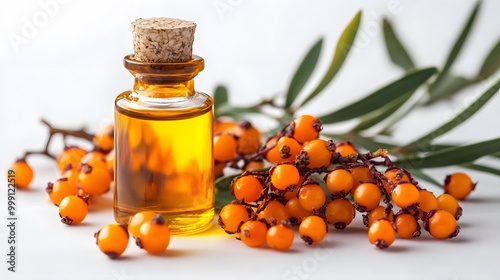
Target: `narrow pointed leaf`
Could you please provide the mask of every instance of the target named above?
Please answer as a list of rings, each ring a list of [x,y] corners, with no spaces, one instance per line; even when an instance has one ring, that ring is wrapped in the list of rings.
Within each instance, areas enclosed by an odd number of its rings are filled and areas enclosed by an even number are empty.
[[[415,68],[413,61],[399,39],[398,38],[393,29],[390,22],[384,17],[383,24],[383,33],[385,41],[386,48],[391,59],[393,63],[394,63],[402,68],[407,71],[411,69]]]
[[[436,138],[446,133],[464,122],[472,116],[484,106],[498,91],[500,87],[500,78],[497,82],[484,93],[473,103],[467,108],[451,120],[418,139],[415,140],[401,149],[404,151],[410,150],[427,145],[431,141]]]
[[[290,84],[286,95],[285,108],[289,108],[292,104],[303,88],[309,79],[314,70],[320,55],[322,47],[323,39],[321,38],[309,51],[305,57],[296,71],[292,79]]]
[[[433,83],[429,88],[429,92],[432,94],[435,87],[440,83],[441,83],[448,73],[451,67],[458,55],[461,49],[464,44],[467,37],[474,22],[478,11],[481,5],[481,0],[475,6],[465,26],[460,35],[457,39],[447,59],[443,68],[440,72],[436,79]]]
[[[221,107],[221,105],[229,103],[228,102],[228,92],[226,88],[224,86],[220,85],[215,89],[214,94],[214,110],[217,111],[217,109]]]
[[[461,164],[461,166],[462,166],[469,169],[483,172],[488,173],[495,175],[500,176],[500,170],[491,167],[478,164],[471,163],[467,163],[465,164]]]
[[[442,82],[437,85],[432,91],[429,96],[429,98],[424,105],[428,105],[433,104],[437,101],[447,98],[458,92],[473,83],[472,81],[463,77],[451,75],[447,75]]]
[[[344,62],[352,46],[357,33],[361,18],[362,13],[360,10],[354,17],[344,30],[339,39],[335,48],[334,55],[329,68],[323,78],[317,86],[300,105],[299,107],[303,106],[310,101],[320,93],[333,79],[340,69]]]
[[[448,149],[443,149],[425,156],[412,156],[408,158],[399,160],[395,162],[396,165],[406,167],[410,169],[413,168],[430,168],[457,165],[464,163],[471,162],[481,157],[495,153],[500,152],[500,138],[490,140],[473,144],[450,148]]]
[[[215,195],[215,208],[218,212],[219,211],[226,205],[232,202],[236,198],[228,191],[220,191],[216,190]]]
[[[422,171],[421,169],[409,169],[410,172],[412,176],[416,177],[434,185],[440,187],[442,187],[442,185],[430,176]]]
[[[494,47],[490,52],[486,58],[482,66],[476,79],[476,80],[480,81],[485,79],[496,73],[500,67],[500,40],[499,40]]]
[[[415,71],[406,75],[402,78],[351,104],[332,113],[319,117],[326,124],[344,121],[355,118],[378,109],[397,98],[402,94],[416,89],[421,85],[436,72],[436,68],[427,68]]]

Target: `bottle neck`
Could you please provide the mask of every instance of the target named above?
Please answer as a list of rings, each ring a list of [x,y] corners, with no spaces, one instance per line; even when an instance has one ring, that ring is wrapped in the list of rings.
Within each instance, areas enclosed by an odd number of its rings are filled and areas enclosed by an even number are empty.
[[[129,55],[124,58],[124,65],[131,73],[135,78],[133,90],[137,95],[152,98],[170,98],[189,97],[195,95],[194,83],[194,79],[197,74],[204,69],[204,59],[196,55],[189,61],[177,63],[155,63],[141,62],[134,59],[133,55]]]

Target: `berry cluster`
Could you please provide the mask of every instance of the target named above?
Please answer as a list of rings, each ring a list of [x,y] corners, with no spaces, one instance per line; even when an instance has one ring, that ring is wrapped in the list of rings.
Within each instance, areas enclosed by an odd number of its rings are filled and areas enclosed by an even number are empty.
[[[226,153],[232,155],[225,160],[233,160],[230,166],[234,167],[235,163],[243,161],[245,166],[251,162],[266,159],[272,166],[266,171],[246,171],[232,180],[230,188],[236,200],[222,208],[219,215],[219,224],[228,234],[236,234],[238,239],[250,247],[262,246],[267,243],[270,248],[286,250],[292,245],[294,236],[292,226],[298,226],[299,235],[308,244],[315,244],[322,241],[326,235],[330,224],[334,229],[344,230],[353,220],[357,212],[363,213],[363,222],[368,228],[368,240],[379,248],[386,248],[393,243],[397,235],[402,238],[411,238],[420,236],[421,225],[436,239],[454,238],[460,230],[456,222],[463,212],[456,199],[464,199],[476,186],[466,174],[456,173],[447,177],[445,181],[445,193],[436,198],[433,193],[421,187],[407,170],[394,166],[386,151],[381,149],[375,152],[359,153],[350,141],[336,144],[332,141],[319,138],[322,125],[314,116],[304,115],[295,119],[276,135],[267,139],[266,143],[254,154],[238,155],[237,145],[230,145],[226,143],[215,150],[219,155]],[[226,134],[236,143],[239,139],[226,132],[222,132],[219,137]],[[214,141],[217,146],[217,135]]]

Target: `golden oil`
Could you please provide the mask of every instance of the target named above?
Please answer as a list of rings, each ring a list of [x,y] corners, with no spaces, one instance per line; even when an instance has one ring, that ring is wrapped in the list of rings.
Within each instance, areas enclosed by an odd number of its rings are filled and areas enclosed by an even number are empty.
[[[194,55],[190,61],[171,63],[154,63],[137,61],[132,54],[124,58],[125,67],[135,76],[134,90],[123,93],[116,98],[115,105],[115,174],[114,207],[115,219],[120,223],[128,223],[131,216],[140,211],[152,211],[162,215],[168,224],[173,234],[188,234],[202,231],[211,226],[214,215],[213,154],[213,101],[207,94],[195,91],[193,79],[204,67],[204,59]]]

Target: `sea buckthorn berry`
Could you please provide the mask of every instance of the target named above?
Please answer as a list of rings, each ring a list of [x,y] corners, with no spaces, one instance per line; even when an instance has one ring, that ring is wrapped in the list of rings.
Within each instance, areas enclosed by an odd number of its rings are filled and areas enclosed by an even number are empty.
[[[329,224],[333,225],[337,229],[344,229],[351,223],[355,216],[356,211],[354,207],[347,199],[343,198],[338,198],[329,202],[326,207],[325,211],[325,215],[327,220]]]
[[[354,179],[350,171],[343,169],[335,169],[328,173],[325,179],[326,185],[329,191],[333,197],[340,197],[349,194],[352,189],[354,185]]]
[[[294,198],[296,198],[298,197],[298,193],[300,189],[299,187],[295,187],[293,190],[289,191],[282,192],[281,194],[284,199],[284,200],[288,201]],[[302,176],[301,179],[298,181],[302,181]]]
[[[99,195],[104,193],[109,190],[109,188],[111,181],[111,176],[107,169],[98,166],[95,167],[85,164],[81,166],[79,176],[77,180],[77,187],[82,190],[87,194],[92,195]]]
[[[266,140],[265,144],[263,149],[268,152],[264,152],[265,159],[269,162],[273,164],[279,163],[281,160],[279,152],[279,150],[277,147],[278,136],[272,136]]]
[[[400,208],[407,208],[416,206],[418,204],[420,196],[419,197],[419,192],[416,186],[410,183],[399,183],[394,189],[391,194],[393,202]]]
[[[140,232],[140,228],[142,224],[148,221],[151,221],[155,214],[154,212],[150,211],[142,211],[133,215],[130,220],[128,226],[128,230],[133,237],[135,238],[139,237]]]
[[[394,168],[389,168],[385,173],[385,177],[389,179],[394,185],[395,186],[401,181],[409,181],[410,179],[406,173],[401,168],[397,168],[393,167]],[[391,192],[391,185],[387,181],[383,181],[383,185],[386,190],[386,191],[389,195]]]
[[[257,215],[259,219],[264,219],[268,222],[271,222],[272,219],[275,219],[277,221],[288,220],[288,215],[287,211],[285,207],[282,203],[277,200],[270,200],[261,211],[259,211]]]
[[[227,131],[232,131],[232,130],[236,125],[237,127],[237,123],[232,121],[229,121],[217,119],[214,122],[214,134],[215,134]]]
[[[164,218],[160,214],[155,214],[151,220],[143,223],[140,228],[139,233],[139,237],[136,238],[136,243],[140,248],[145,250],[148,254],[157,255],[163,253],[167,248],[169,244],[170,240],[170,231],[169,227],[165,222]]]
[[[252,214],[252,210],[250,208],[243,205],[238,202],[232,202],[232,203],[225,205],[221,210],[219,214],[218,223],[225,232],[229,234],[233,234],[237,232],[239,226],[243,223],[249,220]]]
[[[370,211],[374,209],[379,205],[381,197],[381,192],[379,188],[376,184],[370,183],[361,183],[356,189],[354,193],[353,197],[355,204],[356,209],[361,212]]]
[[[215,163],[214,166],[214,174],[215,178],[219,178],[223,176],[224,174],[224,168],[226,167],[226,163]]]
[[[237,126],[233,127],[233,133],[237,138],[237,149],[238,153],[246,155],[252,154],[258,151],[259,147],[260,147],[261,135],[260,131],[251,125],[251,123],[247,121],[241,121]]]
[[[76,225],[81,223],[85,218],[88,212],[88,197],[76,196],[73,195],[65,197],[60,203],[59,206],[59,214],[62,223],[69,225]]]
[[[326,200],[326,196],[324,191],[321,187],[317,182],[308,182],[300,188],[298,195],[299,201],[303,208],[308,211],[319,210],[325,204]]]
[[[105,254],[110,258],[113,259],[117,258],[123,254],[128,245],[129,239],[129,234],[125,225],[113,224],[109,224],[101,229],[95,233],[96,243],[101,251]]]
[[[293,122],[292,137],[300,143],[304,143],[316,139],[319,135],[319,134],[322,129],[322,124],[320,120],[312,116],[308,115],[302,115],[302,116],[295,118]]]
[[[435,238],[440,239],[452,238],[458,235],[460,228],[457,226],[455,217],[447,211],[439,209],[440,210],[433,210],[427,214],[426,220],[424,224],[425,229]]]
[[[86,151],[81,148],[77,147],[66,147],[62,153],[58,156],[56,160],[58,168],[61,174],[63,174],[66,170],[67,172],[67,167],[70,166],[73,168],[77,169],[82,158],[86,153]]]
[[[250,247],[258,247],[263,246],[266,242],[268,228],[267,224],[263,221],[259,220],[250,220],[243,223],[240,227],[238,231],[240,240],[246,245]]]
[[[333,152],[335,148],[335,144],[331,140],[327,141],[320,139],[316,139],[304,143],[301,154],[298,156],[297,160],[309,168],[316,168],[325,167],[329,165]]]
[[[237,154],[237,142],[234,136],[230,134],[226,133],[221,133],[223,134],[216,135],[213,140],[214,142],[214,159],[219,163],[226,162],[231,160],[235,158]]]
[[[374,179],[372,174],[370,171],[369,167],[365,166],[354,166],[356,167],[351,167],[350,170],[354,180],[353,187],[351,190],[351,195],[355,194],[354,193],[355,188],[358,186],[362,183],[371,181]]]
[[[294,161],[295,159],[299,154],[302,148],[302,145],[301,145],[293,138],[286,136],[282,136],[284,137],[280,137],[278,141],[276,146],[277,150],[275,150],[279,153],[280,161],[278,162],[290,161]]]
[[[304,209],[300,203],[299,198],[295,197],[287,201],[285,208],[290,221],[294,224],[300,224],[301,221],[305,218],[313,214],[313,212],[308,210]]]
[[[426,213],[430,212],[430,211],[438,208],[438,202],[436,198],[433,193],[427,190],[423,189],[422,189],[420,190],[419,191],[419,206],[420,210]]]
[[[288,223],[282,223],[273,226],[268,229],[266,236],[266,241],[268,246],[273,249],[280,251],[286,251],[290,248],[293,243],[294,237],[294,232]]]
[[[79,174],[79,173],[77,169],[70,168],[65,172],[64,172],[62,176],[63,178],[67,178],[70,184],[74,185],[76,188],[76,184]]]
[[[414,216],[408,213],[399,213],[401,214],[397,214],[394,220],[395,222],[397,233],[399,236],[405,239],[411,239],[411,238],[420,236],[420,226],[419,226],[417,221]]]
[[[328,231],[328,227],[327,223],[323,217],[316,215],[312,215],[303,219],[299,227],[299,233],[301,238],[309,245],[316,244],[322,241],[326,235],[327,231]]]
[[[77,195],[78,193],[78,189],[77,189],[75,184],[69,181],[68,178],[63,177],[59,179],[53,183],[48,183],[46,190],[49,195],[50,200],[57,206],[58,206],[63,199],[68,196],[73,195]]]
[[[262,160],[257,160],[259,161],[253,161],[249,162],[244,166],[243,170],[246,171],[253,171],[261,169],[264,167],[264,164]]]
[[[468,175],[464,173],[459,172],[447,176],[445,180],[444,189],[445,193],[449,194],[458,200],[464,200],[470,193],[470,192],[474,190],[477,183],[473,183],[471,179]]]
[[[457,200],[452,196],[448,194],[441,194],[437,199],[438,207],[436,208],[444,210],[448,212],[454,216],[456,220],[459,220],[462,214],[462,209],[459,204]]]
[[[101,130],[96,133],[93,139],[93,141],[94,145],[100,149],[105,151],[109,151],[113,149],[114,145],[114,127],[113,123],[108,125],[104,126]]]
[[[93,167],[102,167],[106,169],[107,169],[106,156],[103,152],[97,151],[93,151],[86,154],[81,158],[79,166],[78,165],[79,169],[84,165],[89,165]]]
[[[253,202],[260,198],[262,194],[263,189],[263,185],[261,181],[252,175],[245,175],[238,177],[232,181],[230,188],[233,195],[239,200],[246,202]]]
[[[335,152],[340,154],[340,156],[345,157],[358,154],[357,153],[357,151],[355,147],[349,142],[337,142],[336,145]]]
[[[374,221],[370,226],[368,232],[368,238],[370,243],[381,249],[384,249],[388,247],[393,243],[395,239],[396,233],[394,226],[389,220],[384,218]]]
[[[292,164],[287,163],[283,163],[275,166],[270,170],[271,180],[270,178],[271,183],[276,189],[281,190],[286,190],[294,187],[299,184],[300,177],[298,169]]]
[[[370,227],[375,221],[385,217],[392,221],[394,216],[394,213],[392,209],[389,211],[389,215],[387,217],[387,209],[384,207],[379,205],[368,213],[363,215],[363,223],[366,227]]]
[[[18,159],[20,160],[15,161],[13,165],[9,168],[9,170],[13,170],[15,173],[15,184],[16,188],[21,189],[27,189],[33,178],[34,174],[33,170],[32,169],[27,162],[23,159]]]

